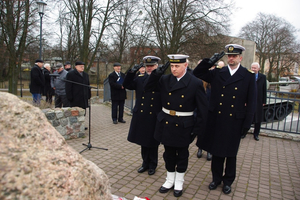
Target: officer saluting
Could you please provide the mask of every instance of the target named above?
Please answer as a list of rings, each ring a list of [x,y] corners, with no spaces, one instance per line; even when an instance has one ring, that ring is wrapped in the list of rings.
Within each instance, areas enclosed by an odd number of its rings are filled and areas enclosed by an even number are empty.
[[[228,57],[228,66],[224,66],[223,68],[216,68],[213,70],[209,70],[215,62],[219,60],[224,54],[216,54],[210,59],[204,59],[193,71],[194,75],[211,84],[211,97],[209,102],[208,117],[205,134],[201,136],[197,143],[200,147],[213,154],[211,168],[213,181],[209,185],[209,190],[215,190],[223,181],[223,192],[228,195],[231,191],[231,185],[235,179],[236,171],[236,157],[240,142],[241,136],[249,130],[253,117],[255,109],[256,92],[255,77],[254,73],[241,66],[240,63],[242,59],[242,52],[245,48],[236,44],[230,44],[225,46]],[[226,161],[225,175],[223,176],[225,157]]]
[[[139,65],[135,65],[132,69],[130,69],[126,75],[123,85],[125,88],[136,91],[136,99],[135,106],[133,110],[133,115],[128,136],[128,141],[141,145],[141,154],[143,161],[142,166],[138,170],[139,173],[144,173],[147,169],[149,175],[153,175],[156,169],[158,161],[158,148],[159,142],[154,139],[154,134],[157,115],[161,110],[160,93],[156,91],[151,91],[145,92],[144,86],[152,71],[158,67],[158,62],[160,59],[159,57],[151,56],[147,56],[143,58],[144,63]],[[146,73],[136,76],[136,72],[142,67],[146,66]]]
[[[162,111],[158,114],[154,137],[164,145],[165,151],[163,155],[167,172],[167,176],[166,181],[158,191],[162,193],[167,193],[174,185],[174,196],[178,197],[182,195],[184,176],[188,166],[188,161],[189,153],[188,148],[193,138],[192,133],[196,134],[203,130],[205,125],[205,120],[207,113],[207,100],[204,89],[200,80],[195,77],[190,73],[187,73],[187,58],[190,56],[177,54],[169,55],[168,54],[169,60],[165,65],[159,67],[152,72],[145,88],[147,90],[158,89],[161,93]],[[171,73],[173,74],[162,75],[171,64]],[[195,121],[193,114],[196,107],[197,109],[197,118]]]

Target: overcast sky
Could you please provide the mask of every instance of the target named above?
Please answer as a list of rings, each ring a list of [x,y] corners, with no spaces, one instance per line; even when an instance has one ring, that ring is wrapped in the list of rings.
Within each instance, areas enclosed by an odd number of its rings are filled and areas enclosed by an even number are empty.
[[[266,0],[235,0],[236,9],[230,17],[232,25],[231,30],[231,36],[237,36],[241,28],[246,24],[253,21],[259,12],[266,14],[273,14],[284,19],[288,22],[292,24],[298,31],[296,34],[298,42],[300,42],[300,0],[286,0],[282,1]],[[230,2],[230,0],[225,0],[225,2]]]

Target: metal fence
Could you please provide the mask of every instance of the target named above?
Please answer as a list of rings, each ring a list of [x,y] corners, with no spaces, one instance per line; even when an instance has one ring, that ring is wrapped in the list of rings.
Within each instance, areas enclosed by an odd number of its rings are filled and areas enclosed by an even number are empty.
[[[269,130],[285,132],[300,134],[299,114],[300,110],[300,93],[288,92],[284,92],[268,90],[267,93],[267,104],[263,107],[264,111],[263,113],[264,115],[263,121],[260,129],[265,129]],[[125,106],[132,112],[134,105],[135,101],[135,95],[134,91],[127,90],[127,98],[125,102]],[[105,79],[104,84],[104,97],[103,101],[110,101],[110,87],[107,79]]]
[[[267,103],[264,107],[264,120],[261,126],[262,129],[273,130],[277,131],[293,133],[300,134],[299,114],[300,108],[299,103],[300,105],[300,93],[289,92],[275,91],[267,90]]]

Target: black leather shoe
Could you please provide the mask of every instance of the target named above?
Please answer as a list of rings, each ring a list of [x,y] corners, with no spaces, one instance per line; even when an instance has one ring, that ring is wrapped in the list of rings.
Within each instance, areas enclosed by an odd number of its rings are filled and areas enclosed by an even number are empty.
[[[141,166],[138,170],[137,169],[138,173],[142,173],[146,171],[148,168],[142,166],[142,168]]]
[[[255,135],[254,138],[256,141],[259,141],[259,137]]]
[[[207,160],[210,161],[212,160],[212,154],[208,152],[207,153]]]
[[[169,189],[162,186],[161,186],[159,190],[160,193],[166,193],[172,188],[174,187],[169,188]]]
[[[224,185],[222,190],[224,194],[229,194],[231,191],[231,187],[227,185]]]
[[[117,121],[121,123],[126,123],[126,121],[122,120]]]
[[[211,190],[215,190],[216,189],[219,184],[220,186],[220,183],[212,182],[209,184],[209,189]]]
[[[155,174],[156,170],[155,172],[155,169],[149,169],[148,171],[148,175],[152,175]]]
[[[115,119],[113,122],[113,124],[117,124],[118,123]]]
[[[174,190],[173,195],[176,197],[180,197],[182,194],[182,190]]]
[[[202,156],[202,149],[198,149],[197,156],[199,158],[203,157]]]

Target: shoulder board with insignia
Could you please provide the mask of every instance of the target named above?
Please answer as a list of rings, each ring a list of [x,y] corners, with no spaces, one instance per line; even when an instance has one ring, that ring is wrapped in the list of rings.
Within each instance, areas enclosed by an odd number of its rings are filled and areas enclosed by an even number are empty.
[[[140,74],[137,76],[141,77],[145,75],[144,74]]]
[[[255,72],[249,69],[247,70],[251,73],[255,73]]]
[[[218,66],[215,68],[222,69],[222,67]]]

